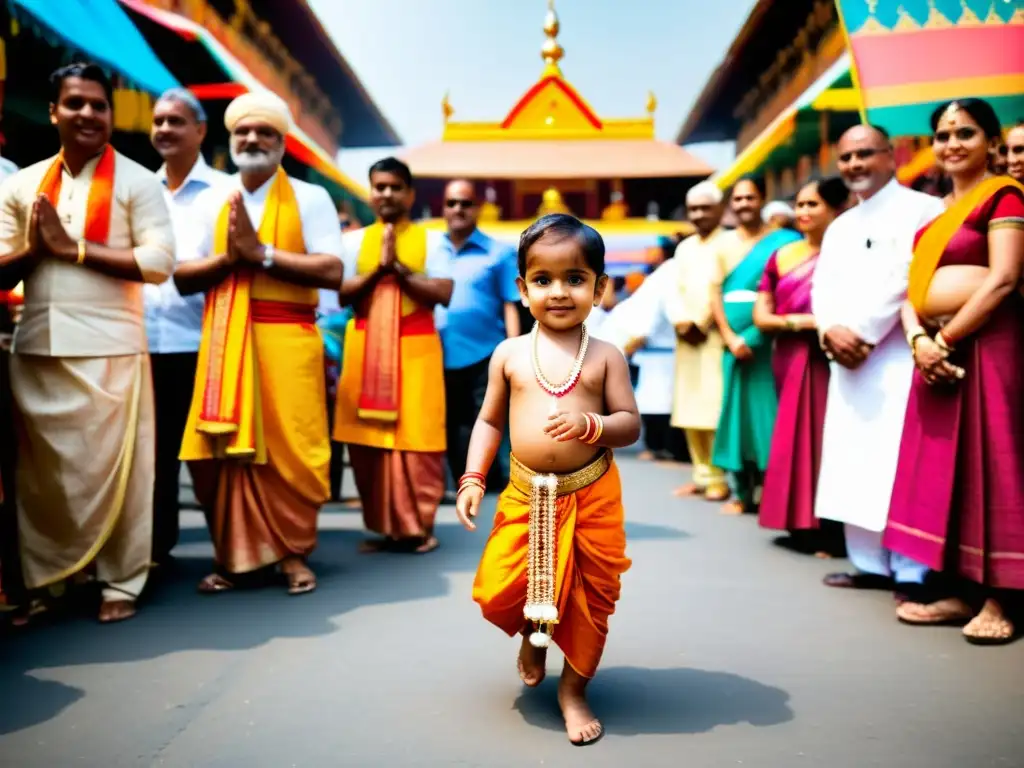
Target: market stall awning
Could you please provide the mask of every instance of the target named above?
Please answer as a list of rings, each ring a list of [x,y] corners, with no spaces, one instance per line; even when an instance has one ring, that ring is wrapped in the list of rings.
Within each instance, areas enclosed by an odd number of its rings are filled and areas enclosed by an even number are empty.
[[[189,40],[194,40],[202,45],[223,71],[227,81],[220,83],[191,83],[185,84],[201,99],[230,99],[249,91],[264,91],[268,90],[211,32],[190,19],[149,6],[141,0],[119,0],[124,6]],[[364,201],[368,198],[368,190],[342,172],[328,153],[298,126],[294,126],[287,139],[287,150],[294,157]]]
[[[114,70],[140,89],[156,94],[179,84],[160,60],[116,0],[7,0],[10,4],[30,15],[35,22],[101,64]]]
[[[852,98],[847,87],[835,87],[849,78],[850,62],[849,54],[845,53],[813,83],[805,92],[780,114],[741,152],[732,165],[715,175],[711,180],[722,189],[727,189],[743,176],[757,171],[773,151],[792,137],[795,131],[799,113],[810,110],[821,111],[856,111],[855,93]]]
[[[573,179],[614,178],[654,178],[707,176],[713,169],[680,146],[663,141],[619,139],[578,139],[572,140],[453,141],[432,142],[407,151],[401,155],[417,177],[426,178],[526,179],[541,178]]]

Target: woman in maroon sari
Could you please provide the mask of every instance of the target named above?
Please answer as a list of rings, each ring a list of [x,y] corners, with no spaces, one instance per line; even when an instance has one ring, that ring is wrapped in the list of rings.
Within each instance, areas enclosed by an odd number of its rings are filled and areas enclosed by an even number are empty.
[[[818,343],[815,320],[810,309],[811,284],[823,235],[833,220],[844,209],[849,193],[841,179],[832,178],[805,184],[796,197],[796,224],[805,239],[782,247],[767,262],[754,311],[754,322],[763,333],[774,335],[773,366],[778,396],[778,408],[760,505],[759,520],[762,527],[790,532],[791,536],[777,543],[797,551],[825,556],[842,554],[842,526],[820,528],[814,513],[814,499],[820,461],[821,443],[830,366]]]
[[[917,366],[907,412],[884,546],[965,581],[964,597],[906,602],[897,609],[900,620],[915,624],[967,623],[962,633],[975,644],[1001,644],[1013,640],[1016,632],[1008,608],[1024,587],[1024,300],[1018,290],[1024,265],[1024,187],[1009,177],[990,176],[987,157],[1000,139],[1000,122],[988,102],[969,98],[941,107],[932,117],[935,156],[954,184],[946,212],[918,233],[909,278],[908,299],[902,318]]]

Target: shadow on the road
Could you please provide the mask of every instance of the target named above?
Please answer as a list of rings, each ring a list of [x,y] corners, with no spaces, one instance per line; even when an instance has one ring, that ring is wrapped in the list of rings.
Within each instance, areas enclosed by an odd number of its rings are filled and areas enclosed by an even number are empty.
[[[136,662],[188,650],[238,651],[257,647],[277,638],[304,638],[326,635],[339,630],[339,619],[347,612],[365,606],[442,597],[450,592],[449,574],[475,569],[486,537],[479,533],[473,537],[455,524],[437,526],[442,548],[428,555],[359,554],[356,547],[366,536],[357,530],[338,530],[330,512],[323,515],[318,547],[309,562],[318,575],[318,589],[314,593],[294,598],[286,595],[283,582],[260,589],[246,589],[215,595],[197,595],[196,585],[211,569],[211,551],[204,528],[184,529],[171,572],[153,575],[140,603],[138,616],[127,623],[101,626],[94,619],[95,604],[89,603],[58,619],[0,636],[0,736],[51,720],[84,695],[82,690],[33,676],[34,671],[79,665]]]
[[[85,693],[81,689],[53,681],[41,680],[26,673],[9,678],[6,672],[0,672],[0,686],[3,692],[0,702],[0,737],[47,721],[84,697]]]
[[[787,692],[731,673],[685,668],[654,669],[631,667],[617,667],[599,671],[587,691],[592,707],[603,723],[608,735],[691,734],[707,732],[719,726],[747,723],[760,727],[779,725],[794,719]],[[556,679],[549,679],[536,689],[524,690],[514,705],[528,724],[550,730],[564,731],[564,725],[556,701]]]
[[[450,594],[450,574],[475,571],[494,512],[494,496],[485,500],[478,531],[472,535],[454,523],[438,524],[436,531],[442,547],[429,555],[357,554],[357,547],[366,535],[349,527],[358,511],[333,506],[321,513],[319,543],[309,562],[318,575],[318,591],[295,599],[286,595],[283,584],[206,596],[196,594],[196,585],[212,568],[212,550],[206,530],[201,524],[183,528],[174,566],[167,573],[153,574],[136,618],[123,624],[103,627],[94,621],[95,606],[89,604],[73,615],[0,637],[0,736],[51,720],[85,694],[79,689],[33,676],[34,671],[87,664],[116,664],[141,661],[188,650],[239,651],[257,647],[274,639],[316,637],[339,631],[339,619],[347,612],[365,606],[437,598]],[[671,527],[632,522],[626,526],[630,540],[686,539],[687,532]]]

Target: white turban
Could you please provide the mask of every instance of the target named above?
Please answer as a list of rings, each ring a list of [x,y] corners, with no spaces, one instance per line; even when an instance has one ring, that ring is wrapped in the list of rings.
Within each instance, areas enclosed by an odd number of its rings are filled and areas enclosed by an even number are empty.
[[[289,107],[280,97],[268,91],[246,93],[234,99],[228,106],[225,113],[225,125],[229,132],[233,132],[236,125],[244,119],[256,119],[267,124],[283,136],[288,134],[292,125],[292,119]]]
[[[705,202],[714,205],[719,205],[723,200],[724,195],[721,189],[715,184],[709,181],[702,181],[694,186],[687,192],[686,199],[687,204],[696,204],[699,202]]]
[[[790,220],[795,219],[795,213],[792,207],[782,201],[773,201],[764,206],[762,210],[762,220],[766,223],[770,222],[773,217],[778,216],[782,216]]]

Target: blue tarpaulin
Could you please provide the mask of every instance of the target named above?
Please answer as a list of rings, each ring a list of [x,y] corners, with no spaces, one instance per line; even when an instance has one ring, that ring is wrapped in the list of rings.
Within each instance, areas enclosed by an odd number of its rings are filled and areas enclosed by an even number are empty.
[[[156,94],[179,84],[160,60],[116,0],[8,0],[9,4],[21,9],[50,32],[60,37],[98,63],[116,71],[140,89]]]

